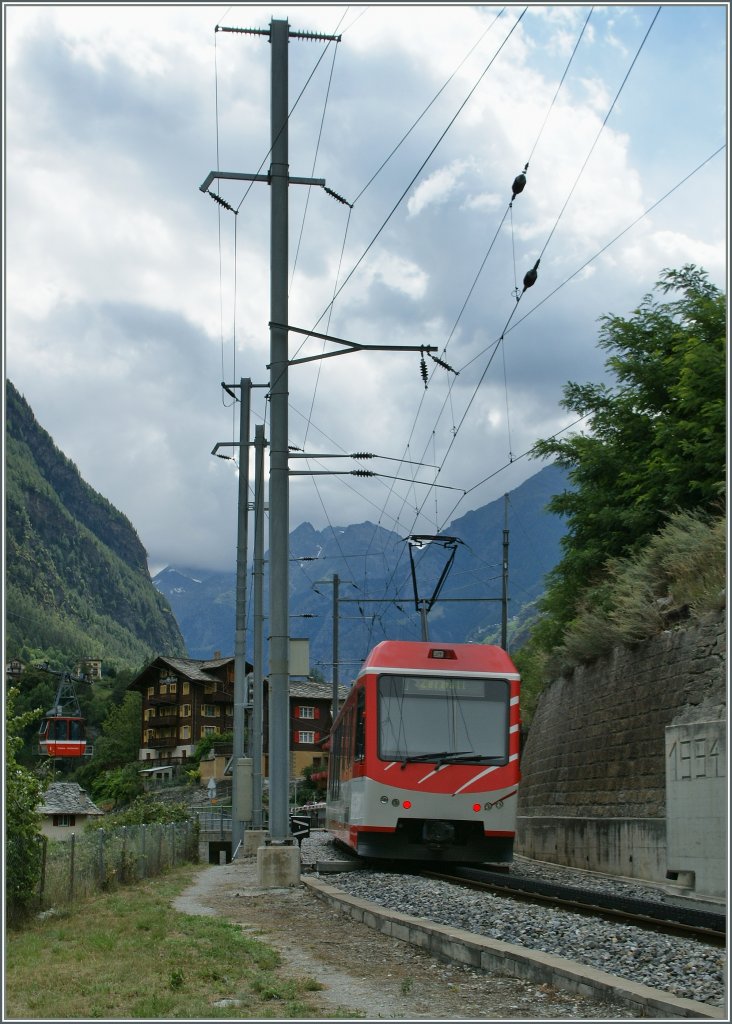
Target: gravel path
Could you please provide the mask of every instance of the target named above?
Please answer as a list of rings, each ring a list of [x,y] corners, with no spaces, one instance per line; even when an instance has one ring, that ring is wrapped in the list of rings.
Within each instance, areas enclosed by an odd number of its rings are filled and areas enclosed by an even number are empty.
[[[262,889],[257,886],[256,862],[251,858],[237,863],[204,868],[193,885],[174,902],[177,910],[193,914],[217,914],[237,924],[281,953],[283,960],[281,971],[285,976],[312,976],[327,987],[320,992],[312,994],[321,1014],[342,1019],[437,1020],[590,1020],[631,1019],[626,1009],[562,992],[551,987],[488,974],[439,962],[421,950],[386,937],[326,907],[302,886],[285,889]],[[328,883],[343,888],[358,884],[364,897],[380,902],[381,883],[368,871],[326,876]],[[341,856],[323,835],[316,833],[302,845],[302,860],[305,870],[318,859]],[[403,912],[413,913],[403,892],[391,894]],[[403,876],[395,876],[407,887],[414,883]],[[232,1009],[232,1017],[241,1018],[241,1008]]]

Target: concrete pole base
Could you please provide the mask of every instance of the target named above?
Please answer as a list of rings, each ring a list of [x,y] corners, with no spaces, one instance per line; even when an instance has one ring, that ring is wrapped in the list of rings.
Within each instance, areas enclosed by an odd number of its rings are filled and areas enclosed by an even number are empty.
[[[265,845],[266,840],[270,837],[268,830],[254,829],[249,829],[245,831],[241,848],[241,854],[244,856],[256,856],[257,850]]]
[[[265,888],[276,888],[300,885],[300,878],[301,860],[299,847],[295,845],[272,845],[261,847],[257,851],[257,881],[259,886]]]

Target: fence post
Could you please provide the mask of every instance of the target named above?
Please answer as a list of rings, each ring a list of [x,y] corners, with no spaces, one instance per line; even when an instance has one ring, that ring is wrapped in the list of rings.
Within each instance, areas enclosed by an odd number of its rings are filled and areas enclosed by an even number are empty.
[[[41,868],[39,896],[39,909],[43,910],[43,903],[45,887],[48,838],[44,835],[41,836],[42,845]]]
[[[99,883],[100,889],[104,889],[105,877],[104,846],[104,829],[99,829],[99,850],[98,854],[99,868]]]
[[[158,874],[163,873],[163,860],[162,856],[163,852],[163,839],[164,827],[161,822],[158,827]]]
[[[122,826],[122,842],[121,857],[119,873],[119,878],[122,883],[127,882],[127,831],[126,826]]]
[[[75,833],[71,833],[70,867],[69,898],[70,903],[73,901],[74,891],[74,880],[75,858],[75,842],[76,838]]]
[[[144,824],[140,826],[141,830],[141,850],[142,872],[142,876],[143,878],[147,877],[146,846],[146,825]]]

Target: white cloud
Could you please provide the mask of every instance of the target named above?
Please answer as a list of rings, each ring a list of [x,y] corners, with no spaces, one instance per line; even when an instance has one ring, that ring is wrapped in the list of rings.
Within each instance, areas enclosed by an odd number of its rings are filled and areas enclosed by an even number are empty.
[[[318,190],[290,189],[290,323],[369,345],[435,346],[460,375],[429,366],[429,387],[424,389],[417,353],[364,352],[290,368],[291,440],[321,451],[372,449],[383,455],[446,461],[438,479],[464,489],[497,474],[471,497],[472,507],[493,499],[539,468],[524,461],[500,471],[508,455],[507,391],[513,453],[560,428],[566,418],[558,403],[566,379],[598,380],[604,365],[595,343],[599,315],[632,310],[665,266],[696,261],[724,282],[725,167],[721,157],[638,224],[578,275],[576,271],[714,149],[725,134],[724,21],[703,19],[695,7],[663,10],[667,33],[641,54],[590,160],[586,160],[648,18],[639,8],[596,8],[560,94],[554,95],[589,8],[533,5],[495,58],[521,10],[448,5],[222,7],[173,5],[98,5],[7,8],[6,177],[6,370],[45,427],[93,485],[131,517],[155,563],[171,560],[230,566],[235,544],[236,477],[231,464],[210,457],[213,443],[233,437],[236,411],[222,405],[220,380],[267,382],[269,355],[269,186],[221,182],[215,189],[240,212],[224,212],[198,188],[218,159],[223,170],[266,171],[269,140],[269,47],[266,38],[214,32],[215,23],[257,27],[286,16],[294,29],[344,33],[330,77],[332,52],[316,41],[291,40],[290,105],[309,82],[290,119],[290,174],[310,176],[319,139],[315,174],[355,205],[349,209]],[[291,523],[406,522],[422,499],[407,485],[341,477],[295,478]],[[513,287],[542,252],[539,281],[518,306],[501,358],[488,365],[492,347],[515,306]],[[332,345],[291,335],[290,356],[330,352]],[[667,46],[681,38],[706,59],[681,67]],[[515,176],[528,160],[527,185],[499,230]],[[430,525],[456,503],[452,491],[430,496]],[[252,422],[270,422],[265,388],[253,396]],[[677,99],[680,77],[693,119],[681,119]],[[358,192],[394,150],[392,157],[362,195]]]

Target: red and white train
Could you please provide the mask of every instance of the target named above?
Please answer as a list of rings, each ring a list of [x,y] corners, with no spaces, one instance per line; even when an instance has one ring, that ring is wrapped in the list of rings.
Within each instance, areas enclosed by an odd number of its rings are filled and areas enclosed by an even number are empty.
[[[512,862],[519,778],[520,677],[508,654],[497,646],[385,640],[371,650],[331,730],[326,825],[333,837],[359,855],[369,858],[448,862],[508,864]]]

